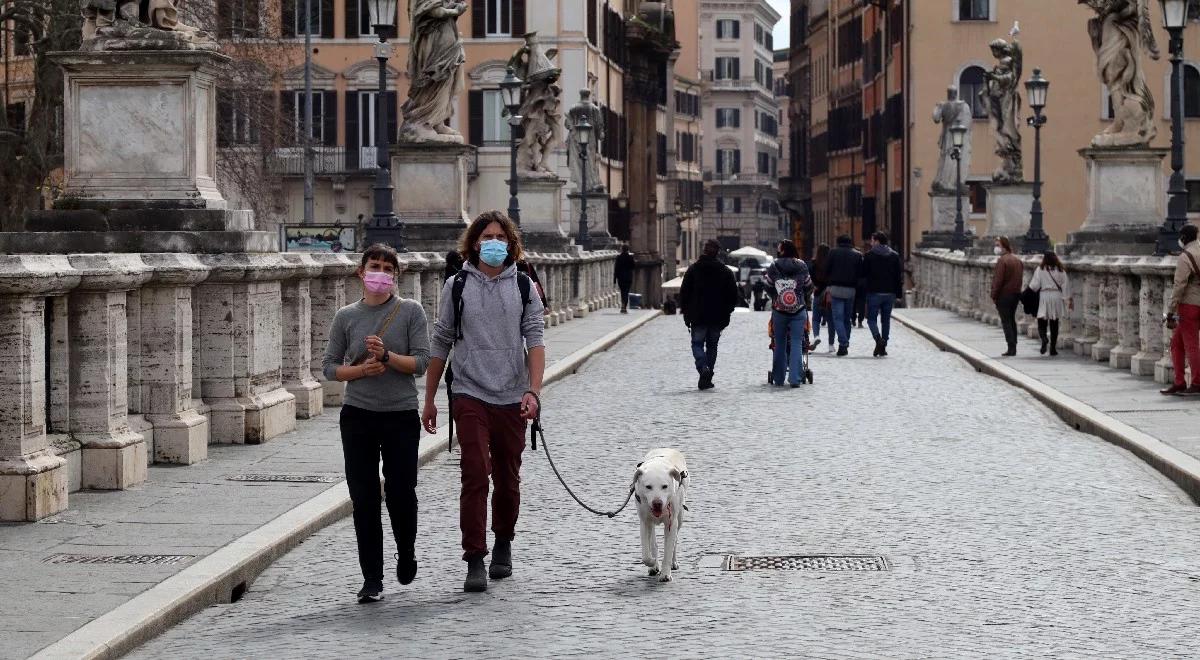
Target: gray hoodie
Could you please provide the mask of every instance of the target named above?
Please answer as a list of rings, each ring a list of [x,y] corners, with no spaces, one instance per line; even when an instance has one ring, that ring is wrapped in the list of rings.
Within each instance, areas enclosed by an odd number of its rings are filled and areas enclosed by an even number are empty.
[[[453,277],[445,282],[431,339],[431,357],[446,359],[453,347],[454,392],[495,405],[519,404],[524,392],[529,389],[529,378],[526,356],[526,350],[544,345],[544,321],[543,308],[535,289],[531,288],[530,301],[522,313],[520,292],[516,278],[516,266],[512,264],[494,279],[489,278],[468,262],[462,269],[468,274],[462,295],[463,309],[461,321],[462,338],[455,344],[454,312],[452,297]]]

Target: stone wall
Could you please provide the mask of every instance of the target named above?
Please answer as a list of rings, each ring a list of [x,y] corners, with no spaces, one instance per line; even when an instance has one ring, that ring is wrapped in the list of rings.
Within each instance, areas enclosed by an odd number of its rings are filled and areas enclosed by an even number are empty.
[[[0,489],[0,520],[34,521],[67,508],[68,493],[80,489],[123,489],[145,481],[148,463],[192,464],[206,459],[209,444],[264,443],[295,428],[297,418],[311,418],[342,402],[343,383],[325,382],[320,365],[334,312],[362,295],[355,273],[359,255],[284,253],[192,255],[139,254],[0,255]],[[612,275],[616,252],[574,252],[563,254],[529,254],[549,299],[548,325],[557,325],[619,301]],[[431,252],[402,254],[401,295],[420,301],[432,321],[442,292],[444,260]]]
[[[1064,265],[1070,277],[1074,308],[1061,323],[1060,343],[1065,349],[1137,376],[1150,377],[1161,383],[1172,382],[1173,372],[1168,348],[1171,334],[1161,322],[1170,296],[1176,257],[1081,256],[1063,258]],[[992,272],[997,256],[967,256],[962,252],[943,249],[915,250],[912,262],[916,287],[913,302],[919,306],[943,308],[997,326],[999,320],[990,296]],[[1037,337],[1036,319],[1018,312],[1019,330],[1031,337]],[[1026,284],[1041,261],[1041,255],[1023,255]]]

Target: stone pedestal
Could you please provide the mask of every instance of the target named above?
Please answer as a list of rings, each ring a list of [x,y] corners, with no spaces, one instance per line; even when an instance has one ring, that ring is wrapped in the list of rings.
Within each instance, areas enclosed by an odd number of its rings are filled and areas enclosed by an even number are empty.
[[[195,409],[192,394],[193,352],[193,287],[207,277],[209,270],[194,255],[172,254],[148,254],[142,259],[153,271],[151,278],[140,291],[139,299],[141,323],[139,335],[141,370],[140,409],[153,429],[153,458],[156,463],[192,464],[206,459],[209,440],[209,420]]]
[[[1029,229],[1033,194],[1033,183],[1002,184],[985,182],[984,186],[987,191],[987,227],[984,240],[988,243],[987,249],[992,249],[990,244],[995,237],[1006,236],[1014,241],[1014,250],[1018,249],[1017,244]]]
[[[549,253],[562,252],[570,245],[572,240],[560,224],[562,213],[562,190],[567,182],[556,176],[543,176],[531,177],[519,174],[518,184],[521,218],[520,224],[523,244],[532,251]]]
[[[54,210],[30,212],[26,217],[21,232],[0,232],[0,252],[15,253],[69,254],[103,252],[126,253],[220,253],[273,252],[278,250],[278,238],[273,232],[255,231],[253,213],[245,210],[169,209],[80,208],[78,200],[59,199]]]
[[[1064,251],[1068,254],[1137,255],[1153,253],[1158,229],[1165,215],[1165,182],[1162,165],[1168,149],[1127,148],[1123,149],[1084,149],[1079,152],[1085,161],[1087,174],[1088,214],[1082,228],[1070,234]]]
[[[83,254],[69,256],[70,264],[81,276],[80,285],[69,294],[70,380],[70,433],[81,445],[81,487],[95,489],[123,489],[143,482],[147,474],[147,448],[143,436],[129,428],[128,378],[127,291],[136,288],[150,278],[150,271],[138,256],[115,254]]]
[[[454,143],[402,143],[392,147],[391,172],[395,213],[404,221],[405,245],[410,250],[443,253],[454,246],[469,221],[466,210],[468,197],[468,164],[473,159],[475,146]],[[497,200],[497,206],[503,206],[503,200]]]
[[[577,192],[568,193],[570,208],[568,232],[573,240],[577,237],[581,212],[586,200],[588,216],[588,230],[591,250],[615,249],[621,242],[610,234],[608,221],[609,201],[607,193],[603,190],[590,192],[584,195]]]
[[[302,253],[288,253],[283,256],[289,267],[281,288],[283,341],[282,346],[282,379],[284,388],[295,397],[296,418],[308,419],[321,414],[323,410],[324,394],[323,386],[313,377],[311,369],[312,349],[312,336],[311,287],[313,279],[321,275],[323,267],[309,255]]]

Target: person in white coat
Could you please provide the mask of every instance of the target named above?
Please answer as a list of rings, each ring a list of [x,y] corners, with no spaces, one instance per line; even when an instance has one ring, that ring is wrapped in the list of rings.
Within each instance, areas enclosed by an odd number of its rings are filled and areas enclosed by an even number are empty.
[[[1041,341],[1041,353],[1046,354],[1049,347],[1049,354],[1056,357],[1060,320],[1067,315],[1068,310],[1073,310],[1073,299],[1071,293],[1070,280],[1057,254],[1051,250],[1044,253],[1042,264],[1036,269],[1028,287],[1039,292],[1039,301],[1037,315],[1038,330]]]

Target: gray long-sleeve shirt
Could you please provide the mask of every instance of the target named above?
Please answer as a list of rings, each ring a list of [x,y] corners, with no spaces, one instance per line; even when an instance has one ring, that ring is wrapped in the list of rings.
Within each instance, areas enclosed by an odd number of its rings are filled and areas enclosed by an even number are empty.
[[[323,359],[323,372],[327,380],[334,380],[337,367],[353,362],[366,354],[365,337],[377,334],[384,321],[398,303],[400,308],[381,337],[385,348],[395,355],[407,355],[416,358],[417,375],[424,374],[429,360],[429,343],[426,314],[418,302],[393,296],[383,304],[372,306],[361,300],[341,308],[335,315]],[[344,404],[376,412],[386,412],[418,409],[418,395],[413,374],[401,373],[390,367],[380,376],[360,378],[347,383]]]
[[[454,393],[464,395],[495,405],[509,405],[519,403],[530,382],[525,350],[544,345],[544,312],[536,290],[531,288],[530,302],[522,312],[520,291],[517,282],[515,265],[507,268],[495,278],[489,278],[468,262],[463,269],[468,274],[462,295],[463,309],[461,324],[463,338],[455,344],[454,312],[452,298],[453,277],[443,287],[438,314],[431,339],[431,356],[445,360],[454,347]]]

